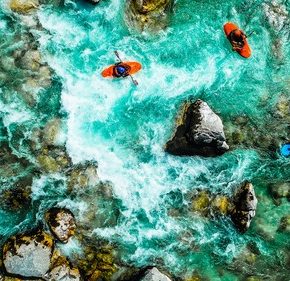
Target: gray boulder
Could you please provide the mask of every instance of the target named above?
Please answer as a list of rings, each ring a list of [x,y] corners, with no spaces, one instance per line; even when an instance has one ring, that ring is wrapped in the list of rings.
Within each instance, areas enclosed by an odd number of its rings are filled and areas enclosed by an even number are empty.
[[[38,230],[33,233],[27,234],[22,234],[11,237],[4,245],[3,250],[3,263],[7,272],[10,274],[17,275],[24,277],[29,277],[42,278],[48,271],[50,266],[50,262],[53,250],[54,243],[52,238],[47,234],[41,230]]]
[[[165,149],[168,152],[175,155],[190,155],[213,156],[221,155],[229,149],[229,147],[226,142],[222,121],[212,110],[207,103],[201,100],[198,100],[191,104],[186,104],[183,109],[182,117],[177,128],[174,136],[171,140],[167,142]]]
[[[257,202],[258,202],[255,194],[253,185],[249,182],[246,181],[239,187],[233,199],[233,209],[231,213],[231,218],[236,228],[242,233],[246,232],[249,227],[252,220],[255,215],[256,208],[257,206]]]
[[[171,281],[171,279],[167,276],[159,271],[155,266],[154,268],[150,269],[148,269],[145,273],[144,277],[139,280],[141,281]]]

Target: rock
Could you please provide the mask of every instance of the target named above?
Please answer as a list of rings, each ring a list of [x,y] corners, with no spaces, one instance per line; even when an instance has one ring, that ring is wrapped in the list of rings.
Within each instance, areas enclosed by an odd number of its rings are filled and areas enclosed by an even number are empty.
[[[231,203],[229,199],[225,196],[217,195],[211,202],[211,206],[214,212],[214,213],[218,213],[222,215],[227,215],[231,209]]]
[[[148,269],[145,273],[144,277],[139,280],[141,281],[171,281],[171,279],[167,276],[159,271],[156,267],[151,268],[153,269]]]
[[[281,199],[283,198],[287,198],[290,202],[290,182],[287,182],[283,183],[278,183],[272,184],[268,187],[269,189],[269,191],[274,200],[275,204],[279,205],[280,203],[281,205]]]
[[[273,1],[270,3],[264,3],[263,6],[264,12],[269,23],[276,31],[281,31],[286,25],[289,20],[288,16],[289,14],[285,6],[280,3],[276,2],[278,1]]]
[[[84,189],[90,186],[94,186],[95,185],[99,182],[99,178],[97,172],[97,162],[93,161],[86,161],[73,166],[68,170],[67,174],[67,182],[68,190],[71,191],[75,190]]]
[[[1,190],[0,193],[1,207],[7,210],[12,211],[16,211],[21,208],[28,208],[30,204],[31,200],[30,196],[31,194],[32,176],[28,177],[25,177],[18,181],[14,184],[13,188]]]
[[[88,2],[94,5],[98,4],[100,1],[101,0],[85,0]]]
[[[65,264],[64,264],[53,268],[49,273],[48,277],[47,278],[48,281],[54,281],[58,280],[67,281],[77,281],[81,280],[81,278],[79,270],[76,268],[70,267],[69,265]]]
[[[37,0],[11,0],[10,3],[10,7],[12,11],[20,13],[28,13],[36,9],[39,5],[39,1]]]
[[[55,145],[62,144],[62,122],[60,118],[55,118],[49,121],[48,121],[42,131],[42,141],[47,145]]]
[[[165,150],[170,153],[176,155],[191,155],[214,156],[220,155],[226,152],[229,148],[226,142],[221,119],[215,114],[207,104],[207,103],[201,100],[198,100],[191,104],[186,104],[183,113],[181,123],[177,128],[174,136],[171,140],[167,142]]]
[[[71,160],[70,158],[63,147],[44,147],[41,151],[39,155],[37,157],[37,161],[39,166],[44,172],[51,173],[60,172],[67,168],[71,165]]]
[[[236,228],[242,233],[246,232],[250,225],[251,221],[255,215],[255,213],[257,205],[257,198],[256,198],[253,185],[249,182],[244,182],[238,189],[236,193],[233,198],[233,209],[231,212],[231,218]]]
[[[89,241],[84,238],[81,243],[84,243],[83,247],[85,254],[83,257],[78,258],[76,262],[78,266],[85,276],[84,280],[93,281],[104,280],[108,281],[112,280],[113,275],[117,269],[114,261],[115,259],[114,255],[114,251],[112,247],[108,245],[100,245],[97,247],[91,246],[97,241]]]
[[[280,95],[278,101],[276,105],[277,111],[278,116],[282,118],[286,118],[289,117],[290,113],[290,99],[285,95]]]
[[[23,56],[21,58],[19,62],[17,62],[21,68],[33,71],[38,71],[42,63],[41,62],[41,56],[39,51],[37,50],[27,50]]]
[[[54,242],[52,238],[47,234],[41,230],[38,230],[34,232],[29,234],[20,234],[12,237],[4,244],[3,251],[3,263],[7,272],[10,274],[17,275],[25,277],[42,277],[48,272],[50,265],[50,260],[52,255]]]
[[[54,251],[54,253],[51,262],[51,269],[45,276],[45,280],[50,281],[56,281],[60,280],[65,281],[78,281],[82,280],[78,268],[72,266],[70,262],[65,257],[60,255],[59,251]]]
[[[73,214],[70,210],[63,208],[52,208],[46,213],[45,218],[47,223],[52,233],[59,241],[63,243],[67,243],[70,237],[74,235],[76,227],[75,219]]]
[[[129,26],[131,26],[141,31],[145,29],[152,31],[160,30],[165,28],[168,24],[168,15],[173,5],[174,1],[172,0],[132,0],[128,2],[126,10],[126,20]]]
[[[206,191],[200,191],[197,195],[193,197],[192,203],[192,207],[193,211],[195,211],[201,213],[205,215],[208,214],[210,210],[209,210],[211,198],[210,194]]]
[[[290,215],[287,215],[283,217],[282,216],[278,230],[280,232],[285,232],[290,233]]]

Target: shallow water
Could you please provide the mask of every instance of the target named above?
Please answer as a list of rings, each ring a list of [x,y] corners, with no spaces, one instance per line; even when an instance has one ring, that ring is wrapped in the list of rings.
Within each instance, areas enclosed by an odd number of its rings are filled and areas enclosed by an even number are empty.
[[[276,207],[267,192],[267,184],[290,180],[289,160],[279,156],[279,146],[289,135],[289,123],[275,115],[277,101],[282,94],[289,98],[290,89],[290,62],[289,25],[285,25],[279,32],[268,23],[262,4],[268,1],[177,1],[167,29],[156,34],[138,33],[126,26],[124,19],[124,0],[102,1],[95,7],[68,0],[64,8],[43,7],[38,10],[39,19],[46,31],[40,30],[36,35],[45,58],[61,81],[61,112],[67,127],[67,150],[75,163],[92,159],[98,161],[98,173],[101,179],[112,182],[114,195],[121,202],[119,206],[121,214],[116,225],[105,225],[91,230],[96,237],[104,237],[118,245],[123,261],[140,266],[162,263],[170,273],[183,277],[189,276],[195,271],[212,280],[239,280],[251,275],[259,276],[264,280],[286,280],[289,275],[289,235],[276,232],[281,217],[289,212],[289,201]],[[173,134],[175,119],[183,102],[199,98],[207,102],[226,124],[232,124],[233,119],[240,116],[247,116],[258,133],[278,141],[273,152],[261,144],[250,147],[241,144],[222,156],[214,158],[172,156],[164,152],[164,145]],[[253,182],[259,202],[256,216],[248,232],[242,235],[236,231],[228,218],[206,219],[190,211],[189,193],[197,189],[206,189],[212,192],[231,195],[236,187],[246,179]],[[44,97],[43,106],[29,110],[13,99],[2,99],[1,115],[9,137],[9,142],[20,155],[29,157],[23,142],[19,143],[18,136],[13,134],[13,128],[22,125],[28,130],[55,115],[59,108],[56,91],[60,89],[57,83],[54,87],[55,101]],[[73,209],[76,213],[83,207],[81,199],[67,199],[63,189],[54,176],[44,176],[33,183],[33,214],[26,215],[29,223],[48,206],[56,202]],[[136,88],[129,79],[116,80],[104,79],[99,75],[102,69],[116,61],[113,50],[119,50],[123,59],[141,61],[143,68],[135,77],[139,84]],[[255,31],[249,39],[253,52],[252,59],[245,60],[233,52],[221,29],[226,20],[236,22],[248,33]],[[24,214],[9,214],[0,212],[2,221],[11,220],[0,228],[0,234],[5,236],[15,232]],[[244,261],[239,255],[250,243],[258,254],[255,263]],[[282,41],[282,58],[274,57],[272,49],[275,40]],[[1,25],[1,34],[9,20],[5,15],[11,13],[3,6]],[[105,204],[94,211],[106,214]],[[176,216],[170,215],[171,208],[181,212]],[[290,6],[289,1],[283,1],[289,12]],[[10,33],[5,32],[5,40],[9,41]],[[270,233],[271,239],[266,238],[263,232]]]

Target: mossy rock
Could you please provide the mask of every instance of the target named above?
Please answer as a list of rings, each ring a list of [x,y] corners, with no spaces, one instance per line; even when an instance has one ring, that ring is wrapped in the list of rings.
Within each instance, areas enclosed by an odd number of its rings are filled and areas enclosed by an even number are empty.
[[[12,11],[19,13],[21,13],[25,14],[30,12],[38,8],[39,4],[39,1],[37,0],[11,0],[10,3],[10,7]]]

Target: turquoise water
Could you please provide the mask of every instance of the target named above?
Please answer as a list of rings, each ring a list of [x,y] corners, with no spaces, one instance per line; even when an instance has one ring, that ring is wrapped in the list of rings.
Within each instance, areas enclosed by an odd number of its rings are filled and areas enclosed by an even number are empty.
[[[19,155],[30,158],[24,139],[12,131],[22,127],[28,132],[32,128],[45,123],[51,116],[60,115],[65,121],[67,129],[67,149],[74,163],[86,160],[97,160],[99,177],[112,183],[115,198],[119,200],[120,215],[116,225],[104,224],[100,227],[93,227],[98,222],[92,222],[92,236],[105,238],[117,245],[123,261],[139,266],[161,263],[170,273],[183,277],[189,276],[195,271],[212,280],[242,280],[250,275],[260,276],[261,280],[286,280],[289,275],[289,234],[276,233],[281,216],[289,213],[289,201],[277,207],[270,198],[267,189],[267,184],[290,180],[289,160],[278,156],[279,145],[289,137],[289,119],[277,117],[276,104],[282,94],[289,99],[290,87],[290,71],[289,16],[280,32],[268,23],[262,4],[268,1],[177,1],[167,29],[156,34],[140,33],[127,28],[124,18],[124,0],[102,1],[97,7],[68,1],[63,9],[44,5],[37,13],[44,30],[35,31],[43,56],[59,77],[39,102],[37,107],[29,109],[15,99],[3,95],[1,116],[8,131],[9,143]],[[274,149],[270,150],[264,139],[251,144],[251,135],[247,136],[249,142],[233,146],[231,151],[218,158],[178,157],[164,153],[164,145],[173,134],[175,119],[184,100],[199,98],[205,100],[228,126],[233,125],[233,119],[245,115],[254,129],[253,133],[274,141]],[[259,203],[256,216],[249,231],[244,236],[237,232],[228,218],[207,219],[191,211],[189,194],[196,189],[204,189],[230,196],[238,185],[246,179],[253,182]],[[23,214],[0,213],[2,220],[11,219],[10,223],[0,228],[0,234],[6,236],[34,221],[34,216],[40,217],[44,209],[55,202],[71,207],[81,220],[82,197],[67,198],[60,179],[52,175],[42,177],[34,181],[32,198],[33,211],[21,225]],[[104,79],[99,75],[103,68],[115,62],[114,51],[118,49],[123,59],[141,61],[143,68],[135,77],[139,84],[136,88],[129,79],[116,80]],[[253,51],[252,59],[245,60],[233,52],[221,29],[226,21],[237,22],[247,33],[254,32],[249,41]],[[241,254],[249,243],[257,256],[255,263],[243,260]],[[282,58],[274,57],[272,47],[276,39],[281,41]],[[7,29],[9,11],[3,7],[1,23],[1,33]],[[9,41],[14,32],[23,32],[24,28],[16,24],[9,32],[5,31],[5,40]],[[105,204],[95,209],[96,215],[106,212]],[[169,215],[172,209],[178,209],[178,215]],[[11,88],[5,86],[2,91],[8,94]],[[289,2],[284,1],[288,11],[290,7]]]

